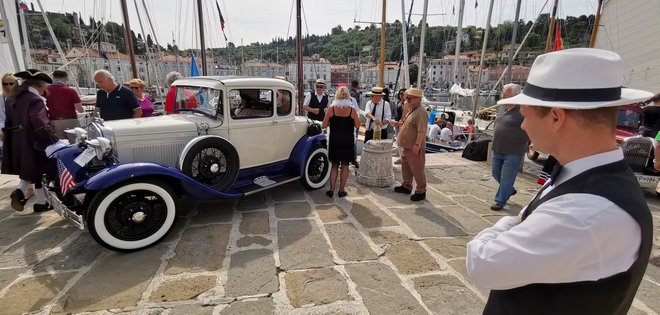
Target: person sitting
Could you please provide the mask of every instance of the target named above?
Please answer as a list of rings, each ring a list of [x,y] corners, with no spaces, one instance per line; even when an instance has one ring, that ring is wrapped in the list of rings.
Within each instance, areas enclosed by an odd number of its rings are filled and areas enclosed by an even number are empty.
[[[453,125],[451,122],[447,122],[444,128],[441,129],[440,134],[440,141],[448,143],[452,141],[453,139]]]
[[[436,118],[435,120],[435,124],[431,125],[429,129],[429,131],[427,135],[428,139],[431,141],[435,140],[439,135],[441,130],[444,126],[446,122],[440,118]]]

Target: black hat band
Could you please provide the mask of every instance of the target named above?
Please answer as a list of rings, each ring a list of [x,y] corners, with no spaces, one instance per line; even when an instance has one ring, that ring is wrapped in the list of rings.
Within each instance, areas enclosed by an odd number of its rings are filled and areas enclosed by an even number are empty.
[[[554,102],[558,101],[569,102],[595,102],[616,101],[621,98],[621,91],[622,87],[606,88],[580,89],[562,89],[544,88],[527,83],[524,88],[522,94],[544,101],[549,101]]]

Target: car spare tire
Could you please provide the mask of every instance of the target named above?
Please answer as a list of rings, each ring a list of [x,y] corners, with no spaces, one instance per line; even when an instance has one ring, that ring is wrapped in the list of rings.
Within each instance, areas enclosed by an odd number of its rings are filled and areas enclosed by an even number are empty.
[[[181,169],[185,174],[206,185],[219,191],[225,191],[232,187],[238,175],[240,165],[238,153],[231,143],[224,139],[217,137],[211,137],[202,139],[197,142],[186,152],[181,165]]]

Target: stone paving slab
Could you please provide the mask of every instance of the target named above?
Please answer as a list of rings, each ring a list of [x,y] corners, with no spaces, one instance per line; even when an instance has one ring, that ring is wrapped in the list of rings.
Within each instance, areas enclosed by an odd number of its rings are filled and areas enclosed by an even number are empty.
[[[527,162],[515,185],[518,192],[503,211],[493,212],[488,208],[498,184],[492,178],[489,165],[460,158],[460,153],[427,154],[427,201],[412,203],[407,195],[394,193],[391,187],[381,188],[367,187],[357,183],[352,168],[346,189],[349,194],[347,198],[328,198],[325,194],[327,187],[311,191],[294,182],[244,198],[205,203],[186,198],[177,201],[177,213],[174,227],[159,245],[133,253],[116,253],[99,246],[87,231],[79,231],[51,212],[33,214],[30,202],[22,213],[11,210],[8,196],[18,183],[16,177],[0,174],[0,313],[79,314],[89,315],[276,314],[480,314],[489,291],[468,283],[465,267],[465,245],[473,236],[505,215],[515,215],[533,196],[540,187],[535,183],[540,164]],[[630,314],[658,314],[660,308],[660,200],[651,189],[644,192],[653,215],[654,241],[651,261]],[[394,165],[395,180],[401,181],[400,167]]]
[[[309,305],[323,305],[338,301],[352,299],[349,295],[347,281],[340,273],[333,269],[327,268],[322,268],[306,271],[290,272],[285,275],[285,279],[287,286],[287,295],[293,307],[298,308]]]
[[[469,289],[456,277],[449,275],[431,275],[417,278],[414,279],[415,288],[420,294],[423,300],[433,314],[480,314],[485,304]]]
[[[356,283],[357,292],[361,295],[367,308],[371,314],[428,314],[419,303],[401,284],[401,280],[391,268],[381,263],[370,262],[370,263],[346,265],[346,270],[350,276],[352,281]]]
[[[370,248],[368,244],[353,224],[340,224],[331,224],[325,225],[325,230],[334,249],[339,257],[345,261],[359,261],[374,260],[378,258],[378,255]]]
[[[200,227],[188,228],[183,234],[175,250],[175,256],[169,260],[165,273],[170,275],[193,271],[213,271],[221,268],[226,251],[229,239],[230,225],[221,224]]]
[[[326,267],[334,265],[330,251],[330,249],[318,226],[316,226],[312,220],[288,220],[278,222],[278,228],[279,250],[281,264],[281,268],[285,270]]]
[[[225,291],[228,296],[236,297],[239,296],[265,294],[272,293],[277,291],[279,287],[279,283],[272,251],[264,249],[255,249],[251,250],[241,251],[231,255],[231,264],[229,269],[227,282],[225,285]]]

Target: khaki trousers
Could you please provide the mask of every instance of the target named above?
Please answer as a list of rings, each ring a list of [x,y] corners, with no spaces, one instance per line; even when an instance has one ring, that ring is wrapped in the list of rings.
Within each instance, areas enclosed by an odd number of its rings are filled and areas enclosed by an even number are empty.
[[[60,139],[68,139],[72,144],[76,135],[72,135],[69,138],[64,131],[68,129],[72,129],[76,127],[80,127],[80,123],[79,123],[78,119],[54,119],[50,121],[54,134]]]
[[[401,162],[403,181],[402,185],[407,188],[412,190],[413,186],[412,183],[414,179],[416,185],[415,189],[415,193],[426,193],[425,162],[425,153],[424,148],[420,148],[419,155],[414,154],[413,149],[401,149],[402,156],[401,157]]]

